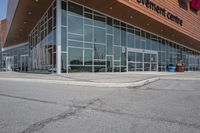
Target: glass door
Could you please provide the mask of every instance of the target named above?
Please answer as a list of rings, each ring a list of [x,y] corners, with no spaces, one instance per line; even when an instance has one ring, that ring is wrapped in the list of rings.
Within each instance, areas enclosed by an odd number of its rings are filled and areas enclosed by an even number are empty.
[[[21,55],[20,60],[20,71],[24,72],[28,71],[28,55]]]
[[[157,54],[151,54],[151,71],[158,71],[158,62],[157,57],[158,59]]]
[[[10,57],[6,57],[6,71],[13,71],[14,69],[14,57],[12,56],[8,56]]]
[[[107,72],[113,72],[113,57],[111,56],[107,56]]]
[[[143,62],[144,56],[144,54],[142,53],[137,52],[136,55],[136,71],[143,71],[143,64],[144,60]]]
[[[154,51],[147,51],[135,49],[130,49],[132,50],[128,50],[128,58],[127,63],[128,61],[127,68],[128,66],[128,71],[158,71],[158,52]]]
[[[130,52],[129,50],[128,55],[128,71],[136,71],[136,53],[134,52]]]
[[[144,53],[144,71],[151,71],[151,54],[147,53]]]

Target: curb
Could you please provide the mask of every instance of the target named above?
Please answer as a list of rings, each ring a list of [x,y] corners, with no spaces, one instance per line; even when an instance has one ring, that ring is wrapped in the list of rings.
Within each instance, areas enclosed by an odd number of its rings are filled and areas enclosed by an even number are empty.
[[[191,80],[200,81],[200,78],[194,78],[180,77],[160,77],[161,80],[184,80],[182,81]]]
[[[141,87],[149,84],[157,81],[160,80],[160,77],[155,77],[157,78],[152,78],[144,80],[137,82],[134,83],[130,86],[128,87],[131,89],[138,87]]]
[[[69,85],[82,86],[99,87],[117,88],[121,88],[125,87],[132,88],[140,87],[151,83],[157,81],[161,79],[159,77],[142,80],[134,83],[102,83],[88,82],[72,81],[65,81],[53,80],[37,79],[33,79],[17,78],[0,78],[0,80],[7,81],[17,81],[30,82],[34,83],[32,82],[41,83],[49,83],[58,84]]]

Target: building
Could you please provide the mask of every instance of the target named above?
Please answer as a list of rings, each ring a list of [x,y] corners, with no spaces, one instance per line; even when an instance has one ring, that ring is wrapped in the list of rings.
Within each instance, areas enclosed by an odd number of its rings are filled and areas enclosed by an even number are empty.
[[[0,35],[0,70],[1,72],[3,67],[2,64],[3,59],[2,52],[2,39],[1,34]],[[1,33],[1,22],[0,24],[0,33]]]
[[[184,64],[187,71],[200,71],[200,32],[197,30],[200,29],[200,17],[199,6],[194,4],[197,0],[173,0],[169,1],[151,0],[27,0],[9,0],[5,35],[3,45],[3,59],[5,70],[28,71],[51,72],[63,73],[74,72],[118,72],[141,71],[166,71],[167,66],[180,63]]]

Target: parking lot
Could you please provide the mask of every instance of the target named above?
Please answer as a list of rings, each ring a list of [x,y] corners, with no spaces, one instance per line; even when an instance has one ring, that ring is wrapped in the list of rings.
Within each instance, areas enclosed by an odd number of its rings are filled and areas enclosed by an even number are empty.
[[[164,80],[160,80],[142,87],[132,88],[122,87],[124,88],[113,88],[69,85],[52,83],[39,83],[7,80],[0,80],[0,132],[3,133],[79,133],[200,133],[200,102],[200,84],[198,80],[188,80],[166,79]]]

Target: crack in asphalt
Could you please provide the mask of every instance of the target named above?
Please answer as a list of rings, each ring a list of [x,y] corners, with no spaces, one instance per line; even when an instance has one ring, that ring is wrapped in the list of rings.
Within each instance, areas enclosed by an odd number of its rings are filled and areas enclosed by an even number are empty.
[[[109,113],[119,115],[125,115],[131,117],[137,118],[139,119],[148,120],[160,122],[166,122],[179,125],[193,128],[198,129],[200,129],[200,125],[196,123],[189,123],[178,120],[174,120],[160,117],[154,118],[156,117],[148,117],[142,116],[138,116],[135,114],[134,114],[123,112],[122,111],[117,109],[111,110],[95,108],[89,108],[92,110],[105,113]]]
[[[8,126],[8,124],[3,121],[5,120],[0,120],[0,129],[2,129]]]
[[[30,98],[23,97],[10,95],[6,94],[0,94],[0,96],[4,97],[8,97],[13,98],[25,100],[37,102],[50,104],[54,104],[54,105],[58,103],[49,101],[41,100]]]
[[[92,100],[88,102],[85,106],[76,106],[74,105],[70,106],[71,111],[67,111],[57,115],[43,120],[38,122],[34,123],[28,127],[28,128],[21,132],[19,133],[32,133],[36,131],[38,131],[45,127],[47,125],[51,123],[65,119],[75,115],[82,110],[86,109],[87,108],[93,104],[94,104],[98,101],[102,101],[98,98],[93,100]]]

